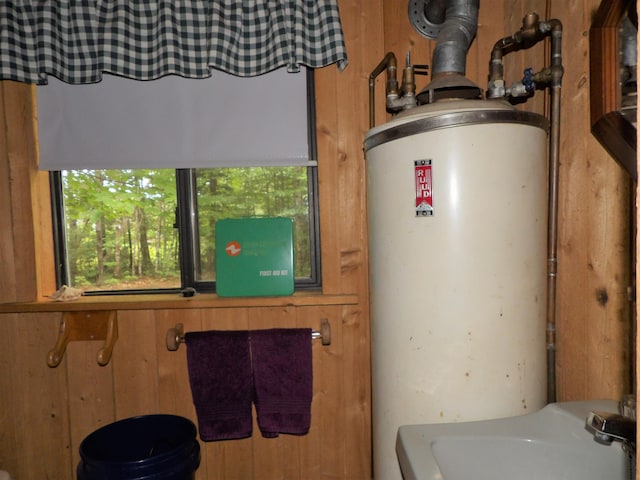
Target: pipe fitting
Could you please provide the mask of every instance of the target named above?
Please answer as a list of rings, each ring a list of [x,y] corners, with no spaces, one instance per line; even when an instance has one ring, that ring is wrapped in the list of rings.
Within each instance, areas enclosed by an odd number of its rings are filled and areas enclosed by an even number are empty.
[[[545,37],[545,32],[541,27],[538,14],[536,13],[529,13],[523,18],[521,30],[516,35],[522,48],[526,49],[530,48]]]
[[[378,75],[380,75],[385,69],[387,73],[387,77],[385,85],[385,91],[387,99],[393,99],[398,97],[397,64],[397,60],[393,52],[388,52],[371,73],[369,77],[369,111],[370,127],[373,127],[375,123],[375,113],[374,109],[375,95],[375,81]]]
[[[540,22],[537,13],[529,13],[523,18],[521,29],[510,36],[498,40],[492,49],[489,67],[489,78],[487,90],[487,98],[494,99],[509,95],[511,90],[515,93],[514,97],[522,96],[524,90],[520,87],[509,89],[504,88],[504,78],[503,56],[509,53],[530,48],[548,36],[551,36],[551,66],[534,75],[534,82],[559,88],[561,84],[563,73],[561,48],[562,32],[562,23],[556,19]]]
[[[445,14],[447,6],[448,0],[410,0],[408,6],[408,13],[410,22],[416,31],[424,37],[428,39],[436,39],[441,26],[445,19]]]
[[[429,66],[424,65],[411,65],[409,52],[407,55],[405,68],[403,69],[402,84],[400,87],[397,78],[397,60],[394,53],[388,52],[372,72],[369,77],[369,118],[370,128],[373,128],[375,124],[375,113],[374,109],[375,97],[375,81],[378,75],[385,71],[387,78],[385,84],[386,110],[389,113],[397,113],[403,110],[415,107],[417,102],[416,97],[415,73],[422,74],[426,72]]]

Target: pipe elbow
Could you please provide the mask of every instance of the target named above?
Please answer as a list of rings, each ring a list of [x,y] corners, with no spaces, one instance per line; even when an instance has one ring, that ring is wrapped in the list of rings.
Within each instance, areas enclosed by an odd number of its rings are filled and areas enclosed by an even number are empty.
[[[563,26],[561,21],[558,19],[551,19],[541,23],[548,25],[547,26],[547,27],[552,33],[553,34],[554,32],[558,33],[562,33]]]
[[[385,70],[392,70],[395,72],[397,69],[397,62],[395,54],[392,52],[388,52],[380,62],[371,73],[369,77],[369,83],[371,86],[379,74],[381,74]]]

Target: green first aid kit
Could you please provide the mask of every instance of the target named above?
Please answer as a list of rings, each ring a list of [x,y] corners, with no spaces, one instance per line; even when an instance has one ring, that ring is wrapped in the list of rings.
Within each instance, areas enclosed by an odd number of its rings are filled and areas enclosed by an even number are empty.
[[[238,219],[225,219],[217,221],[215,234],[216,248],[216,293],[222,297],[273,296],[291,295],[294,291],[293,236],[293,221],[288,218],[240,218]]]

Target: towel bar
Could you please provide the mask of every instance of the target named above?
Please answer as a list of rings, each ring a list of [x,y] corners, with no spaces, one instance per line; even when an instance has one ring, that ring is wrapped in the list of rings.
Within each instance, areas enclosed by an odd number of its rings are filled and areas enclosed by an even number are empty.
[[[169,351],[176,351],[181,343],[184,343],[185,337],[183,323],[178,323],[175,327],[168,329],[166,337],[166,346]],[[327,319],[321,319],[320,331],[312,330],[311,335],[312,339],[322,339],[322,345],[326,346],[331,344],[331,330],[330,325]]]

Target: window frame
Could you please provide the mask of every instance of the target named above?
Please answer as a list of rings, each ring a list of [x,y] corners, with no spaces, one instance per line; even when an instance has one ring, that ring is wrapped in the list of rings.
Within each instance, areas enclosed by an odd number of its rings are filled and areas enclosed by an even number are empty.
[[[174,227],[178,229],[179,248],[180,288],[169,288],[126,290],[87,290],[83,294],[92,296],[161,293],[179,293],[190,287],[201,293],[215,293],[215,281],[198,281],[197,271],[199,248],[198,240],[199,236],[196,181],[195,168],[175,168],[177,203]],[[295,278],[295,291],[320,289],[322,285],[318,186],[318,168],[316,162],[311,161],[307,167],[310,256],[310,276],[306,278]],[[55,269],[57,288],[69,284],[69,268],[66,258],[66,242],[64,208],[63,185],[61,171],[51,171],[49,175],[51,196]],[[307,96],[309,159],[317,159],[314,74],[312,69],[307,69]]]
[[[198,242],[199,234],[196,183],[195,169],[176,169],[176,176],[178,204],[176,214],[176,223],[179,233],[181,283],[184,288],[191,287],[200,292],[215,292],[215,281],[207,281],[197,280],[198,276],[199,255],[200,251]],[[315,289],[321,287],[321,274],[318,196],[317,191],[318,180],[316,166],[307,167],[309,226],[310,252],[310,276],[306,278],[295,278],[295,290]]]

